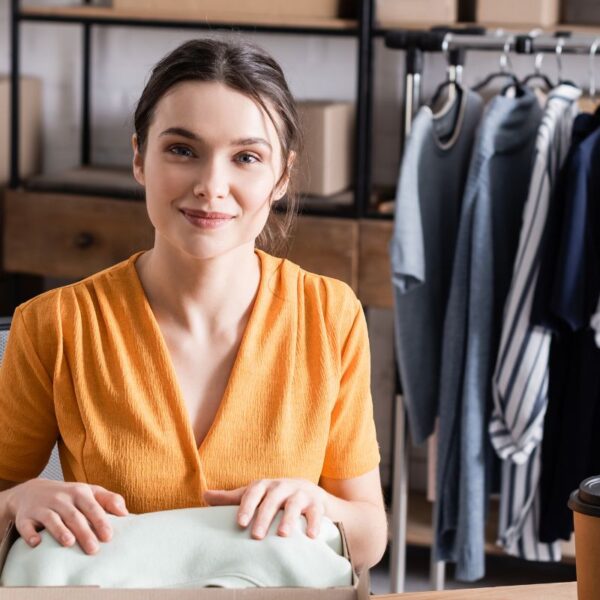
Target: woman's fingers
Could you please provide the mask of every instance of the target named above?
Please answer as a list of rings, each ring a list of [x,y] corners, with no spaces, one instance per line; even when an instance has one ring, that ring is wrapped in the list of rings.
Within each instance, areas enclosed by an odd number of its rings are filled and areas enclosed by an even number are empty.
[[[93,528],[99,541],[108,542],[112,537],[112,528],[108,519],[104,508],[99,503],[90,489],[89,493],[85,493],[75,497],[74,502],[75,506],[89,522]]]
[[[296,526],[304,508],[304,503],[302,499],[298,494],[293,494],[287,501],[284,508],[284,512],[279,525],[277,533],[284,536],[289,535]]]
[[[307,522],[307,529],[306,531],[308,536],[314,538],[318,537],[320,531],[321,521],[324,514],[324,509],[317,504],[313,503],[306,508],[304,512]]]
[[[240,507],[238,513],[238,522],[242,527],[246,527],[250,522],[255,514],[257,508],[261,502],[268,488],[268,482],[264,480],[260,480],[248,485],[240,501]]]
[[[110,491],[98,485],[89,485],[94,497],[99,504],[105,511],[119,516],[123,516],[129,514],[124,498],[119,494]]]
[[[65,524],[74,535],[81,548],[88,554],[95,554],[99,549],[98,539],[92,530],[86,518],[74,505],[64,507],[59,514]]]
[[[20,535],[25,541],[29,546],[34,547],[40,542],[40,537],[35,527],[35,522],[31,519],[25,519],[19,520],[18,518],[15,522],[15,525]]]
[[[275,516],[290,495],[290,490],[288,485],[284,482],[276,482],[267,488],[267,492],[257,510],[252,529],[252,534],[255,538],[262,539],[266,534]]]
[[[41,516],[39,520],[41,525],[57,540],[57,542],[64,546],[72,546],[75,542],[75,537],[72,532],[68,529],[60,516],[56,511],[48,509],[43,516]]]

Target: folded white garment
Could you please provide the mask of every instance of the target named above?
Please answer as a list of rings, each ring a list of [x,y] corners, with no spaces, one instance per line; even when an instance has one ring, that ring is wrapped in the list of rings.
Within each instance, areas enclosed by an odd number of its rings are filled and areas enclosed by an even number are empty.
[[[95,586],[119,588],[272,587],[311,587],[322,588],[352,585],[352,565],[343,555],[340,531],[330,519],[323,518],[319,536],[314,539],[306,536],[306,521],[302,516],[287,538],[276,534],[283,511],[279,512],[263,540],[251,539],[251,526],[243,529],[236,522],[238,506],[219,506],[215,507],[171,510],[120,517],[108,515],[113,531],[112,541],[100,544],[100,550],[94,555],[86,555],[78,544],[68,547],[61,546],[46,530],[40,532],[42,540],[35,549],[30,547],[19,537],[10,549],[0,579],[1,586]]]

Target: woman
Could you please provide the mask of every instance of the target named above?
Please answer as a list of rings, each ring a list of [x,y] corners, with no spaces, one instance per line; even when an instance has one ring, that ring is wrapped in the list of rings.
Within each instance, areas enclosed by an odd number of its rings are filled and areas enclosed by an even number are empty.
[[[156,234],[153,248],[75,284],[46,292],[16,308],[0,377],[0,475],[0,516],[14,521],[20,534],[33,547],[40,541],[36,531],[44,527],[65,546],[77,542],[90,555],[112,536],[106,515],[222,504],[239,504],[238,522],[260,540],[280,508],[285,511],[277,534],[285,536],[301,514],[307,519],[308,535],[317,536],[322,515],[343,523],[354,562],[359,568],[376,564],[385,550],[387,528],[378,469],[379,459],[370,394],[368,341],[363,311],[353,292],[342,282],[312,274],[254,247],[282,239],[292,222],[296,201],[288,186],[299,144],[298,119],[286,81],[277,63],[262,51],[245,43],[206,40],[186,42],[156,65],[138,103],[133,139],[133,173],[145,190],[148,213]],[[57,439],[66,482],[37,480]],[[272,213],[273,205],[288,194],[288,209],[283,221]]]

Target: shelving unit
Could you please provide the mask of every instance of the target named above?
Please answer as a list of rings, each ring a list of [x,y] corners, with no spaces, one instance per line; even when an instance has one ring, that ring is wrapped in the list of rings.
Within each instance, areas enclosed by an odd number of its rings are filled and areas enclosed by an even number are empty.
[[[359,22],[355,19],[327,18],[283,18],[275,16],[261,17],[261,21],[257,22],[255,17],[240,15],[233,21],[227,12],[215,12],[192,14],[175,11],[164,12],[137,10],[127,10],[108,7],[84,6],[58,7],[29,7],[23,6],[20,12],[22,20],[48,22],[52,21],[112,25],[147,26],[182,27],[197,29],[231,28],[270,32],[275,30],[286,33],[325,33],[329,35],[357,35]]]
[[[369,212],[371,135],[369,126],[371,119],[373,0],[362,2],[358,19],[265,18],[259,21],[246,17],[232,22],[228,15],[215,13],[193,16],[175,12],[157,14],[141,11],[127,11],[87,5],[64,7],[27,7],[19,0],[11,0],[11,51],[11,104],[13,108],[11,119],[11,180],[6,202],[6,210],[18,211],[19,219],[36,221],[36,201],[45,202],[48,193],[60,191],[61,205],[76,199],[81,202],[80,225],[63,242],[74,258],[81,262],[79,277],[91,273],[103,256],[117,258],[118,251],[106,254],[98,234],[89,236],[91,208],[86,210],[91,194],[108,200],[120,198],[119,210],[142,199],[131,176],[94,167],[91,158],[92,137],[91,118],[93,108],[91,31],[98,27],[130,27],[238,31],[343,37],[355,38],[357,42],[356,128],[354,154],[354,186],[340,195],[324,198],[302,198],[298,231],[307,231],[309,222],[314,229],[314,218],[332,218],[337,229],[359,228],[359,221]],[[82,62],[80,168],[66,173],[57,173],[23,181],[19,178],[18,149],[20,46],[20,25],[31,22],[42,23],[67,23],[82,28]],[[345,273],[343,279],[358,292],[359,235],[348,235],[346,239],[347,249],[338,249],[349,267],[341,269],[326,262],[324,269],[314,264],[313,242],[303,248],[301,239],[307,239],[301,232],[295,239],[292,253],[304,267],[312,266],[327,275],[336,276]],[[4,244],[4,267],[14,272],[22,259],[12,254],[19,245],[27,242],[29,235],[13,228],[14,218],[7,211]],[[49,267],[45,253],[39,253],[39,263],[28,261],[27,273],[44,274]],[[62,212],[59,204],[54,204],[49,216]],[[83,238],[89,240],[85,249],[80,245]],[[34,246],[39,245],[39,241],[28,240]],[[19,206],[18,197],[26,199]]]

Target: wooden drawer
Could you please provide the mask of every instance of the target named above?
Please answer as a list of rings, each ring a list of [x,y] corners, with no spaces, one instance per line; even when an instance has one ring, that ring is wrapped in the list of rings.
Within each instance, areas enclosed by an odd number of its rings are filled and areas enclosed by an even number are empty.
[[[4,219],[3,266],[5,271],[43,275],[51,277],[79,279],[122,261],[138,250],[152,247],[154,234],[143,202],[118,200],[97,197],[7,190],[5,194]]]
[[[299,217],[288,258],[306,270],[339,279],[349,284],[356,293],[358,290],[358,241],[359,229],[357,220],[304,216]]]
[[[358,295],[363,305],[382,308],[393,308],[393,300],[391,280],[391,271],[389,253],[389,244],[393,231],[393,221],[373,221],[361,220],[360,226],[359,262],[360,266],[359,274]]]
[[[75,195],[7,190],[5,196],[4,222],[3,265],[5,271],[25,273],[71,279],[83,278],[127,258],[136,251],[152,247],[154,236],[144,202]],[[356,291],[358,287],[358,222],[350,220],[308,217],[299,217],[289,257],[305,269],[345,281]]]

